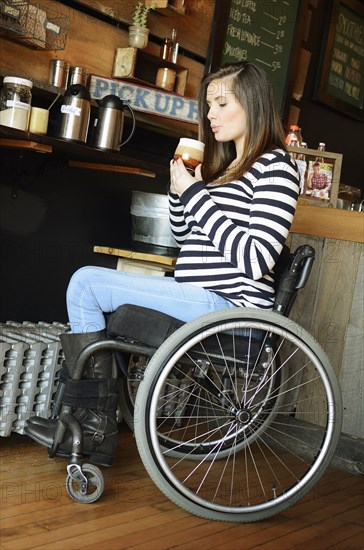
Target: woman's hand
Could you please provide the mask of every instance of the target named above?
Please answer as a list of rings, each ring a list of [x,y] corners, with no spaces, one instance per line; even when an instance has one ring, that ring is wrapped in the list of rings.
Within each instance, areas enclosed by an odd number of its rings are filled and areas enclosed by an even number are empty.
[[[176,160],[171,160],[170,165],[170,173],[171,183],[170,188],[171,192],[176,194],[180,196],[192,185],[196,182],[202,180],[201,174],[201,170],[202,164],[198,165],[195,171],[195,176],[192,176],[188,171],[180,158]]]

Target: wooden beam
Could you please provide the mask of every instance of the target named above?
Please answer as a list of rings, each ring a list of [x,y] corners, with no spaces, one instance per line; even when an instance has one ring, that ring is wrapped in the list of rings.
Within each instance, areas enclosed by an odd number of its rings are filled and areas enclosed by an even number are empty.
[[[156,177],[156,173],[151,171],[140,168],[134,167],[94,163],[78,161],[69,161],[68,163],[70,167],[75,168],[94,170],[133,174],[147,177],[154,178]]]
[[[52,153],[52,146],[46,144],[40,143],[33,141],[24,140],[4,139],[0,139],[0,147],[6,147],[15,149],[19,149],[32,150],[37,152],[46,153]]]
[[[97,253],[101,253],[115,256],[131,260],[138,260],[144,262],[149,262],[153,264],[158,264],[167,267],[173,268],[176,262],[176,258],[167,256],[163,256],[149,253],[136,252],[128,250],[112,248],[104,246],[94,245],[93,251]]]

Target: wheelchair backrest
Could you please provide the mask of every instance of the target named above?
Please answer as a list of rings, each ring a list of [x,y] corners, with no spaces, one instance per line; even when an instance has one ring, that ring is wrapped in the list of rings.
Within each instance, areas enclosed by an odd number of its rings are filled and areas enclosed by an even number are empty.
[[[308,280],[311,271],[315,256],[315,251],[311,246],[306,244],[298,247],[294,253],[290,253],[288,247],[285,246],[279,260],[276,265],[275,269],[276,281],[276,295],[273,310],[285,316],[289,315],[296,297],[298,289],[303,288]]]

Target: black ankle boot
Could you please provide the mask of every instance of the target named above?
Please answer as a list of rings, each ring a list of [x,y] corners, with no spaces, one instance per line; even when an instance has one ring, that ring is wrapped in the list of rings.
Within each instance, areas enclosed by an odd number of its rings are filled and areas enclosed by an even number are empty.
[[[73,408],[72,414],[77,419],[81,426],[83,434],[83,454],[90,456],[90,461],[98,464],[107,466],[111,465],[118,446],[118,429],[116,419],[116,412],[118,400],[118,381],[113,375],[113,354],[108,350],[101,350],[95,353],[88,361],[82,380],[78,381],[72,379],[76,360],[80,352],[90,343],[103,339],[107,336],[105,330],[94,333],[87,333],[77,334],[67,333],[60,336],[65,356],[65,362],[71,377],[63,382],[64,386],[58,390],[58,401]],[[24,433],[32,439],[50,449],[53,444],[54,436],[58,423],[57,418],[45,419],[33,417],[28,420]],[[70,455],[72,448],[72,435],[68,429],[62,442],[57,446],[56,455],[66,457]],[[56,416],[57,411],[54,411],[52,416]]]
[[[59,415],[61,408],[64,392],[67,379],[71,377],[68,367],[65,361],[64,361],[60,371],[57,388],[56,390],[51,408],[51,414],[50,418],[46,418],[38,416],[30,417],[27,421],[28,426],[32,424],[44,426],[49,426],[49,425],[58,421]]]

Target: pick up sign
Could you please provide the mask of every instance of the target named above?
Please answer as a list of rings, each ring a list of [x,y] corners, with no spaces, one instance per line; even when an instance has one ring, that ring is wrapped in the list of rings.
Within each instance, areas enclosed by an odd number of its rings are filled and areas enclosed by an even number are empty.
[[[164,117],[196,124],[198,123],[197,116],[197,101],[193,99],[184,97],[169,93],[156,89],[138,85],[127,81],[111,79],[91,74],[89,84],[90,93],[92,99],[99,100],[108,95],[112,94],[129,103],[134,110],[148,113]]]

